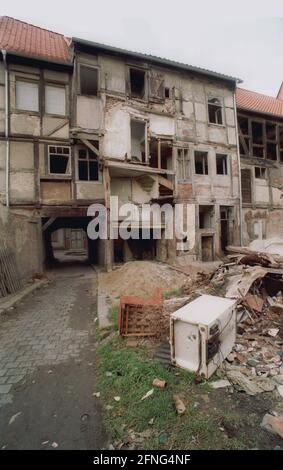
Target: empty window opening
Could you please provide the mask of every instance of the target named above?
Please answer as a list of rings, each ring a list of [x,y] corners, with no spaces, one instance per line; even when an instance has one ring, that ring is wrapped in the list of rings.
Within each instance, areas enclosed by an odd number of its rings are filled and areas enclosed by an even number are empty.
[[[162,141],[160,141],[161,164],[161,166],[162,169],[172,170],[172,152],[173,148],[172,146],[172,142]]]
[[[233,211],[233,207],[225,206],[220,206],[220,243],[222,252],[225,253],[226,251],[226,247],[231,244],[233,244],[234,222]]]
[[[227,159],[227,155],[224,155],[216,154],[216,166],[217,174],[220,175],[227,175],[228,173]]]
[[[266,179],[266,168],[260,167],[255,167],[255,178],[260,179]]]
[[[39,87],[38,83],[18,80],[16,82],[16,108],[20,110],[28,111],[39,112]]]
[[[99,181],[99,171],[97,157],[95,153],[90,149],[86,147],[82,147],[78,149],[78,177],[80,181]],[[93,145],[98,148],[98,141],[91,141]]]
[[[143,98],[145,93],[145,71],[138,69],[130,68],[130,89],[131,95],[132,97]]]
[[[212,228],[213,224],[214,212],[214,206],[208,206],[203,205],[199,206],[199,228],[202,229],[208,229]]]
[[[222,104],[219,98],[209,98],[208,101],[208,111],[209,121],[210,123],[222,125],[223,123],[222,108]]]
[[[65,115],[66,113],[66,92],[65,87],[62,87],[50,85],[46,85],[45,88],[45,109],[46,113],[58,115]]]
[[[182,148],[184,149],[178,149],[178,153],[177,162],[178,166],[177,169],[178,179],[180,180],[184,180],[188,179],[190,175],[189,166],[189,149],[188,149]]]
[[[86,95],[97,96],[98,92],[98,69],[96,68],[83,65],[80,65],[80,92],[82,95]]]
[[[146,162],[146,123],[142,121],[135,120],[131,120],[130,127],[131,125],[131,160],[138,162]]]
[[[256,157],[260,158],[264,158],[264,147],[262,146],[257,146],[253,145],[252,150],[253,148],[253,156]]]
[[[208,175],[208,156],[207,152],[195,151],[194,155],[195,159],[195,173],[197,174]]]
[[[49,168],[49,174],[61,174],[70,175],[70,157],[71,151],[70,147],[64,146],[48,146]]]
[[[239,129],[243,135],[248,135],[249,133],[249,129],[248,118],[241,116],[240,117],[239,115],[238,120]]]
[[[272,141],[276,141],[277,139],[276,124],[270,122],[266,122],[266,139]]]
[[[266,147],[266,158],[271,160],[276,161],[277,159],[277,144],[275,143],[267,142]]]
[[[165,92],[165,98],[170,98],[170,88],[169,87],[165,87],[164,94]]]
[[[256,144],[263,145],[263,124],[260,122],[252,121],[252,136],[253,144]]]

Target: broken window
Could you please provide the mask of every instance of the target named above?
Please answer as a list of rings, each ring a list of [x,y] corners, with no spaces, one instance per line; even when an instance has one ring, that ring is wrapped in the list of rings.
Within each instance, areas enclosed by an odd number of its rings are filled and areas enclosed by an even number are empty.
[[[16,83],[16,108],[20,110],[28,111],[39,112],[39,84],[36,82],[31,82],[27,81],[17,80]]]
[[[188,179],[190,175],[189,170],[189,149],[185,148],[181,149],[178,149],[178,155],[177,159],[178,169],[178,179],[180,180],[184,180]]]
[[[216,154],[216,171],[218,175],[226,175],[228,174],[227,155]]]
[[[130,73],[130,93],[132,97],[143,99],[145,94],[145,71],[140,69],[130,68],[129,75]]]
[[[160,140],[160,154],[161,168],[167,170],[172,170],[172,149],[173,151],[172,141],[166,141]]]
[[[255,178],[260,179],[266,179],[266,168],[262,167],[255,167]]]
[[[203,205],[199,206],[199,228],[202,229],[212,228],[213,223],[214,211],[214,207],[212,206],[208,206]]]
[[[251,178],[251,170],[249,169],[241,169],[241,178],[242,198],[242,202],[245,203],[251,203],[252,201],[252,197]]]
[[[194,152],[195,162],[195,173],[197,174],[208,175],[208,152],[196,151]]]
[[[212,97],[208,99],[208,109],[209,123],[217,124],[221,125],[223,124],[222,105],[222,104],[219,98]]]
[[[71,151],[70,147],[66,146],[48,146],[49,171],[49,174],[61,174],[70,175],[70,159]]]
[[[276,141],[277,139],[276,124],[270,122],[266,122],[266,139],[270,141]]]
[[[97,157],[95,153],[90,149],[86,147],[82,147],[78,149],[78,177],[80,181],[99,181],[99,171]],[[97,148],[99,143],[92,141],[92,144]]]
[[[66,92],[65,87],[52,85],[45,85],[45,112],[49,114],[62,115],[66,115]]]
[[[252,137],[252,155],[256,157],[263,158],[264,158],[263,131],[263,124],[262,122],[252,121],[251,123]]]
[[[80,65],[79,68],[80,89],[80,93],[83,95],[97,96],[98,92],[98,68],[82,65]]]
[[[130,124],[131,128],[131,160],[138,162],[146,162],[146,122],[132,119],[131,120]]]
[[[266,147],[266,158],[271,160],[276,161],[277,159],[277,143],[267,142]]]

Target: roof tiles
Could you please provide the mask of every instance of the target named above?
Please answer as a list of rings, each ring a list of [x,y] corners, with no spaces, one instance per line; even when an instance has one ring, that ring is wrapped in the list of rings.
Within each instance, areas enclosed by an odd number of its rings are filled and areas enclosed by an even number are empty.
[[[283,117],[283,100],[265,95],[252,91],[247,90],[240,88],[236,88],[236,100],[237,108],[240,109],[248,110],[260,113]]]

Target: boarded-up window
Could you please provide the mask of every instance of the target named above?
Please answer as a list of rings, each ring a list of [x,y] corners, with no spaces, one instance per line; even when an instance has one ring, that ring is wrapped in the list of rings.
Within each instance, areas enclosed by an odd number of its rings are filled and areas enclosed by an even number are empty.
[[[16,108],[20,110],[32,111],[37,112],[39,111],[39,87],[38,83],[18,80],[16,82]]]
[[[242,195],[242,202],[245,203],[251,203],[252,201],[252,197],[251,178],[251,170],[249,169],[242,169],[241,171],[241,175]]]
[[[45,88],[45,109],[46,113],[50,114],[61,115],[65,115],[66,113],[66,96],[65,87],[62,87],[50,85],[46,85]]]
[[[151,72],[150,76],[149,77],[149,96],[151,99],[158,100],[163,100],[165,96],[164,91],[165,91],[164,86],[164,77],[162,74]]]

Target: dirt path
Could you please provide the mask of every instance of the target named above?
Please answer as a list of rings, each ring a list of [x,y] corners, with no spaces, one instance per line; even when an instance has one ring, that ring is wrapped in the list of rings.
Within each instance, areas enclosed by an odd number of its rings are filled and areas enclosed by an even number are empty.
[[[13,449],[97,449],[105,447],[106,437],[101,422],[101,413],[97,401],[92,395],[95,390],[95,347],[93,330],[96,304],[96,300],[92,293],[96,275],[90,267],[83,266],[69,270],[61,269],[52,283],[27,299],[10,314],[1,319],[0,324],[0,448]]]

